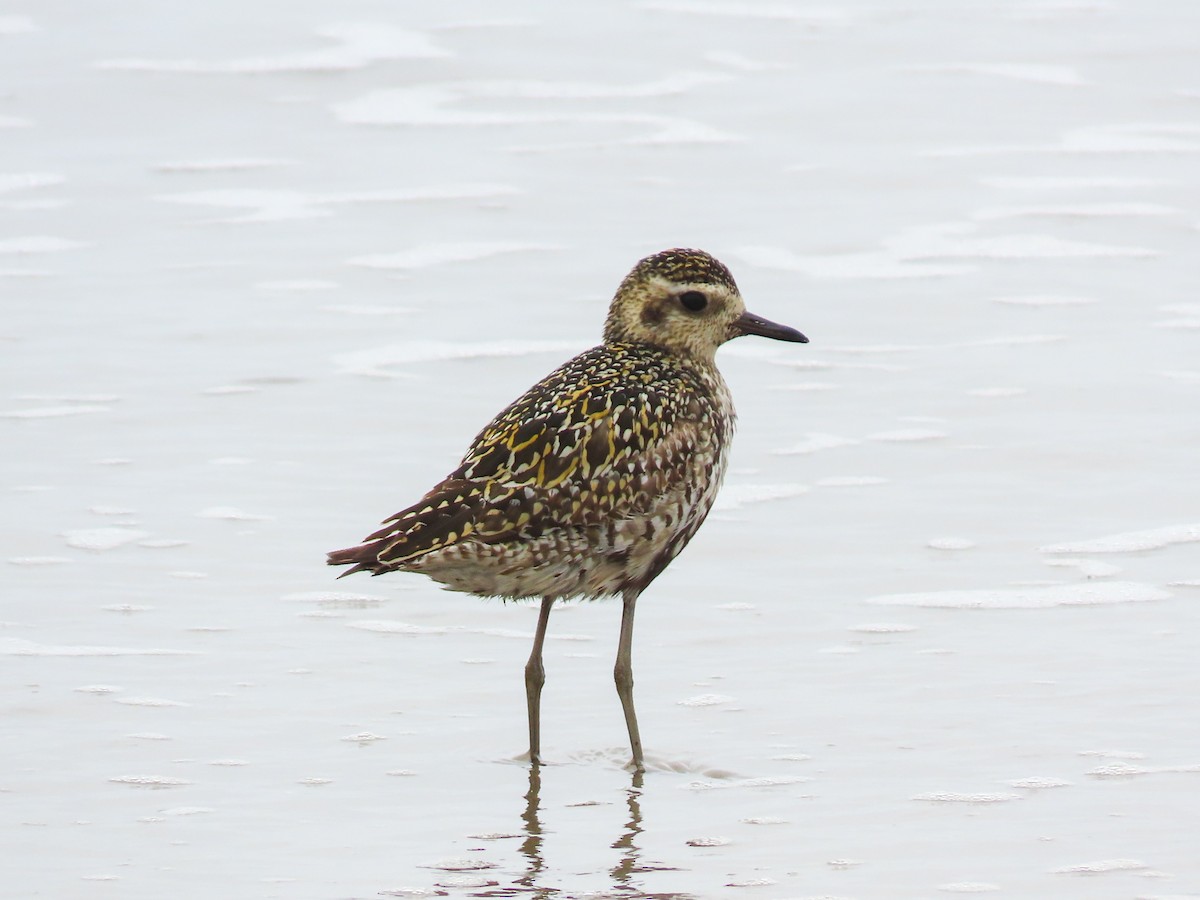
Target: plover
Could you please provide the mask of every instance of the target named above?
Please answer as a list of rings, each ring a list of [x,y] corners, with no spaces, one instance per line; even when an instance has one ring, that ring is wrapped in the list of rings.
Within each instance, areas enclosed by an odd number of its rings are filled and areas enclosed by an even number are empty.
[[[377,574],[397,570],[423,574],[451,589],[481,596],[542,600],[533,646],[525,671],[531,763],[540,764],[540,697],[545,678],[542,653],[550,609],[557,599],[623,597],[623,613],[614,675],[628,730],[634,769],[645,768],[634,704],[631,653],[635,606],[640,594],[682,550],[708,515],[725,475],[736,415],[731,396],[714,360],[719,346],[744,334],[804,343],[805,335],[747,312],[733,277],[724,265],[704,251],[672,248],[641,260],[622,281],[609,308],[602,343],[560,366],[507,407],[477,435],[458,467],[417,502],[391,517],[361,545],[331,552],[327,562]]]

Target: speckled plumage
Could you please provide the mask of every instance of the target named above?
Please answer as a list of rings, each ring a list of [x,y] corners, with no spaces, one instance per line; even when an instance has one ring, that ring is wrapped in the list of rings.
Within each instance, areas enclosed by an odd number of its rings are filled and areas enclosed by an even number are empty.
[[[631,587],[644,588],[685,545],[708,513],[724,474],[734,419],[731,397],[719,373],[684,365],[659,348],[616,342],[591,349],[553,372],[506,409],[476,437],[459,467],[416,504],[397,514],[368,539],[371,557],[358,564],[377,573],[396,568],[422,573],[452,588],[481,595],[511,597],[604,597]]]
[[[747,333],[801,342],[804,335],[747,313],[729,269],[702,250],[668,250],[640,261],[620,284],[609,311],[602,344],[570,360],[529,389],[479,433],[457,468],[418,502],[391,517],[361,545],[329,554],[330,565],[353,565],[346,573],[401,570],[424,574],[454,590],[510,598],[544,598],[535,651],[540,671],[540,643],[550,602],[559,598],[625,595],[631,634],[633,601],[692,538],[712,507],[726,470],[735,417],[731,395],[716,366],[714,353],[723,342]],[[531,756],[536,760],[535,698],[530,694]],[[630,723],[636,762],[641,763],[635,722]]]

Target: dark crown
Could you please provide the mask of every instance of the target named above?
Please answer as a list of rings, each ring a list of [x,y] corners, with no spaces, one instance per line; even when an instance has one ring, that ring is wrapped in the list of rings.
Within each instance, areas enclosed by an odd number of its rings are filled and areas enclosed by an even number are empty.
[[[704,283],[721,285],[737,293],[737,286],[728,268],[709,254],[701,250],[676,248],[659,252],[640,261],[625,279],[626,283],[644,281],[653,276],[658,276],[676,283]]]

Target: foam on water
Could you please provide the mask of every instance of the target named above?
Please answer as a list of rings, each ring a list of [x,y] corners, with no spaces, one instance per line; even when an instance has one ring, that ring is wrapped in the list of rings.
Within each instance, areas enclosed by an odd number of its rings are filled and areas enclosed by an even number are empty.
[[[17,255],[55,253],[89,246],[84,242],[55,236],[35,235],[0,240],[0,254],[10,254]]]
[[[126,516],[135,514],[136,510],[125,507],[99,505],[88,506],[88,512],[98,515],[105,516]]]
[[[875,476],[830,476],[815,480],[818,487],[852,487],[873,486],[887,484],[889,479]]]
[[[110,394],[89,394],[67,393],[48,394],[41,393],[37,394],[26,394],[18,395],[15,399],[23,401],[50,401],[74,404],[113,403],[121,400],[120,395]]]
[[[403,316],[412,314],[415,310],[409,307],[393,306],[375,306],[355,304],[333,305],[322,307],[322,310],[339,316],[349,316],[374,317],[378,318]]]
[[[55,418],[111,412],[111,407],[103,405],[89,404],[72,404],[65,405],[38,407],[0,412],[0,418],[21,419],[38,419]]]
[[[1153,323],[1153,327],[1167,329],[1190,330],[1195,330],[1200,329],[1200,317],[1191,317],[1157,321]]]
[[[324,194],[291,190],[243,189],[221,189],[162,195],[155,199],[167,202],[200,206],[249,210],[243,215],[205,220],[214,224],[287,221],[329,216],[334,213],[329,207],[351,204],[386,203],[406,203],[445,200],[482,200],[514,195],[520,192],[513,186],[497,184],[448,184],[430,185],[407,189],[328,193]]]
[[[997,792],[964,793],[954,792],[928,792],[914,795],[911,800],[947,803],[985,804],[1008,802],[1014,800],[1021,799],[1021,795],[1012,793]]]
[[[731,76],[709,72],[676,72],[654,81],[627,84],[557,81],[470,81],[437,83],[373,92],[334,106],[334,113],[343,123],[365,125],[452,126],[558,125],[572,123],[602,126],[604,137],[593,140],[510,148],[529,151],[596,148],[624,144],[721,143],[739,139],[701,122],[657,114],[629,112],[621,114],[579,111],[578,102],[611,99],[634,101],[682,94],[701,86],[728,81]],[[575,101],[559,109],[531,112],[528,100]],[[475,101],[518,100],[513,110],[480,109]],[[645,126],[649,129],[631,137],[612,138],[612,126]]]
[[[462,629],[449,626],[422,626],[390,620],[361,620],[347,623],[348,627],[380,634],[394,634],[418,636],[439,635]]]
[[[641,9],[698,16],[790,22],[813,28],[850,25],[858,18],[854,13],[830,7],[816,7],[800,8],[786,4],[733,2],[726,0],[642,0],[637,4]]]
[[[1109,577],[1120,573],[1123,568],[1109,563],[1087,559],[1057,558],[1044,561],[1048,565],[1058,567],[1069,567],[1077,569],[1080,574],[1088,578],[1094,578]]]
[[[1036,84],[1069,87],[1077,87],[1089,84],[1074,67],[1060,65],[1016,63],[954,63],[933,65],[905,66],[902,71],[921,74],[977,75],[1009,79]]]
[[[1142,759],[1146,758],[1146,754],[1139,751],[1105,749],[1103,750],[1089,750],[1079,751],[1078,755],[1089,757],[1096,757],[1118,759]]]
[[[216,506],[206,508],[197,512],[195,517],[202,518],[243,522],[255,522],[272,520],[271,516],[249,513],[236,507],[228,506]]]
[[[1063,335],[1047,334],[1030,334],[1026,335],[1002,336],[986,338],[963,342],[956,346],[965,347],[993,347],[1026,346],[1063,342],[1067,339]]]
[[[156,697],[140,697],[122,697],[116,698],[115,702],[125,705],[154,708],[185,707],[189,705],[185,702]]]
[[[234,172],[285,167],[299,165],[299,160],[284,158],[242,157],[167,161],[156,164],[154,170],[165,174],[188,173]]]
[[[972,222],[950,222],[910,228],[884,242],[892,256],[900,260],[955,259],[988,259],[997,260],[1014,259],[1109,258],[1150,258],[1160,255],[1155,248],[1108,245],[1072,240],[1049,234],[1006,234],[977,237],[978,225]]]
[[[372,732],[360,732],[353,734],[344,736],[340,738],[341,741],[365,745],[388,739],[386,737]]]
[[[1033,777],[1011,780],[1005,783],[1013,787],[1034,790],[1071,786],[1072,782],[1059,779],[1034,776]]]
[[[1161,376],[1177,382],[1190,383],[1200,383],[1200,370],[1175,370],[1171,371],[1164,371],[1157,373]]]
[[[725,790],[747,788],[773,788],[809,782],[810,778],[799,776],[770,776],[753,778],[732,778],[720,781],[693,781],[681,786],[686,789],[696,791]]]
[[[823,450],[856,445],[862,442],[858,440],[831,434],[817,433],[809,433],[802,441],[789,447],[776,450],[771,452],[781,455],[808,454]]]
[[[1144,870],[1150,868],[1147,864],[1139,860],[1129,859],[1106,859],[1097,861],[1060,867],[1052,870],[1053,874],[1094,875],[1115,872]]]
[[[724,886],[738,889],[760,887],[770,887],[779,883],[776,879],[768,877],[759,877],[755,878],[741,879],[726,882]]]
[[[102,528],[80,529],[63,532],[68,546],[95,551],[104,551],[112,549],[150,537],[148,532],[126,527],[106,527]]]
[[[984,882],[954,882],[938,885],[938,890],[951,893],[979,893],[1000,891],[1001,887],[996,884]]]
[[[882,251],[869,251],[828,255],[802,255],[786,248],[760,245],[737,247],[732,254],[747,265],[768,269],[797,272],[812,278],[833,280],[884,279],[904,279],[945,277],[966,273],[970,268],[960,265],[922,263],[897,258],[892,254]]]
[[[445,871],[470,871],[494,868],[496,864],[476,858],[467,858],[455,857],[424,864],[423,867]]]
[[[1177,208],[1157,204],[1143,203],[1092,203],[1090,204],[986,208],[973,213],[972,218],[980,221],[999,220],[1015,218],[1063,218],[1067,219],[1163,217],[1181,215],[1184,211]]]
[[[258,290],[286,293],[308,293],[332,290],[340,287],[337,282],[325,279],[285,279],[260,282],[253,286]]]
[[[828,382],[807,382],[799,384],[772,385],[770,389],[794,392],[815,392],[835,390],[840,388],[841,386],[837,384]]]
[[[851,626],[850,631],[871,634],[896,634],[912,632],[917,630],[916,626],[906,624],[892,623],[869,623],[852,627]]]
[[[1101,155],[1114,154],[1190,154],[1200,152],[1200,142],[1177,137],[1181,135],[1190,136],[1200,133],[1196,126],[1190,123],[1148,123],[1105,125],[1075,129],[1065,132],[1055,144],[1011,144],[940,148],[927,151],[923,154],[932,157],[966,157],[992,155],[1027,154]]]
[[[940,440],[948,437],[947,433],[931,429],[899,429],[874,433],[867,436],[867,440],[895,443],[910,443]]]
[[[1038,609],[1065,606],[1088,606],[1146,602],[1167,599],[1171,596],[1169,592],[1148,584],[1125,582],[1105,582],[993,589],[957,590],[883,595],[870,598],[866,601],[870,604],[950,609]]]
[[[723,837],[700,837],[696,838],[691,838],[686,841],[687,846],[698,847],[715,847],[726,846],[731,843],[730,839]]]
[[[154,775],[127,775],[110,777],[109,782],[128,785],[136,787],[145,787],[154,789],[180,787],[192,784],[189,780],[170,776]]]
[[[315,603],[324,606],[331,606],[353,608],[372,608],[387,602],[388,598],[380,595],[343,591],[334,591],[324,590],[320,591],[297,592],[285,595],[280,599],[287,602]]]
[[[1121,533],[1098,538],[1083,540],[1062,542],[1041,546],[1039,550],[1045,553],[1126,553],[1160,549],[1169,545],[1200,541],[1200,522],[1145,530]]]
[[[196,651],[153,648],[134,648],[103,646],[71,645],[50,645],[18,638],[0,638],[0,654],[14,656],[67,657],[151,656],[191,655]]]
[[[1028,393],[1026,389],[1013,387],[991,387],[987,388],[972,389],[966,392],[968,396],[972,396],[986,398],[1005,398],[1021,396]]]
[[[739,509],[750,504],[799,496],[808,492],[808,486],[793,483],[779,484],[735,484],[724,485],[712,508],[718,512]]]
[[[1007,190],[1058,191],[1070,191],[1102,189],[1133,189],[1164,186],[1167,182],[1161,179],[1138,177],[1100,176],[991,176],[980,179],[982,185]]]
[[[959,537],[936,537],[927,540],[927,546],[933,549],[947,551],[960,551],[974,548],[977,544],[970,539]]]
[[[883,240],[883,249],[830,256],[803,256],[779,247],[750,246],[738,248],[734,254],[746,263],[764,268],[800,272],[811,277],[837,279],[935,277],[964,274],[972,268],[943,260],[1012,260],[1078,258],[1147,258],[1160,255],[1154,248],[1089,243],[1047,234],[1005,234],[986,236],[978,235],[979,223],[969,221],[942,223],[910,227]]]
[[[40,30],[31,17],[24,15],[7,14],[0,17],[0,36],[16,35],[33,33]]]
[[[1159,766],[1144,766],[1125,763],[1114,763],[1100,766],[1090,770],[1085,774],[1099,778],[1127,778],[1139,776],[1162,774],[1189,774],[1200,773],[1200,764]]]
[[[539,242],[489,241],[485,242],[433,243],[418,245],[407,250],[388,254],[374,254],[354,257],[348,260],[349,264],[368,268],[405,270],[418,269],[454,263],[470,262],[505,254],[554,251],[562,249],[559,245]]]
[[[365,24],[340,24],[317,29],[315,35],[333,42],[335,46],[319,50],[286,54],[212,61],[181,59],[111,59],[96,63],[96,67],[105,70],[194,74],[265,74],[270,73],[347,71],[361,69],[375,62],[405,59],[438,59],[450,56],[450,52],[435,44],[429,36],[420,32],[381,23]]]
[[[342,373],[376,377],[394,377],[387,367],[422,364],[443,361],[482,359],[500,357],[520,357],[537,354],[555,354],[576,353],[584,349],[581,344],[561,341],[494,341],[476,342],[466,341],[456,342],[428,340],[414,341],[340,354],[332,359]]]
[[[30,556],[28,557],[12,557],[7,559],[8,563],[13,565],[34,567],[69,564],[74,561],[67,557],[45,556]]]
[[[718,73],[694,71],[683,71],[669,74],[657,80],[627,84],[559,81],[497,81],[457,83],[453,88],[468,96],[495,98],[543,99],[563,99],[576,100],[616,98],[621,99],[649,98],[680,95],[699,87],[728,82],[730,77]]]
[[[31,173],[12,173],[0,174],[0,194],[34,189],[62,184],[67,180],[64,176],[54,173],[46,173],[35,172]]]
[[[752,58],[733,51],[714,50],[705,53],[703,58],[708,62],[727,67],[742,72],[761,72],[785,70],[791,67],[786,64],[771,62]]]
[[[677,705],[689,707],[706,707],[722,705],[735,702],[735,698],[726,695],[716,694],[703,694],[677,701]]]

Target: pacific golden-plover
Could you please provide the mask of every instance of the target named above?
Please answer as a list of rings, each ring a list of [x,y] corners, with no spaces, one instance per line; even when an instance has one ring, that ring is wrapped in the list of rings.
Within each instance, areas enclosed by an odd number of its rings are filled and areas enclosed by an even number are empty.
[[[555,599],[623,596],[623,613],[614,677],[627,725],[635,769],[643,769],[643,755],[632,695],[631,647],[636,600],[692,538],[710,511],[726,471],[735,415],[731,394],[714,361],[717,348],[733,338],[749,334],[793,342],[808,342],[803,333],[748,313],[730,271],[707,252],[674,248],[641,260],[621,282],[609,309],[602,343],[567,362],[525,392],[477,435],[458,467],[415,504],[394,515],[360,545],[328,554],[329,565],[353,565],[346,573],[402,571],[422,573],[454,590],[482,596],[542,600],[533,646],[525,671],[531,763],[540,763],[540,697],[545,678],[541,655],[549,614]]]

